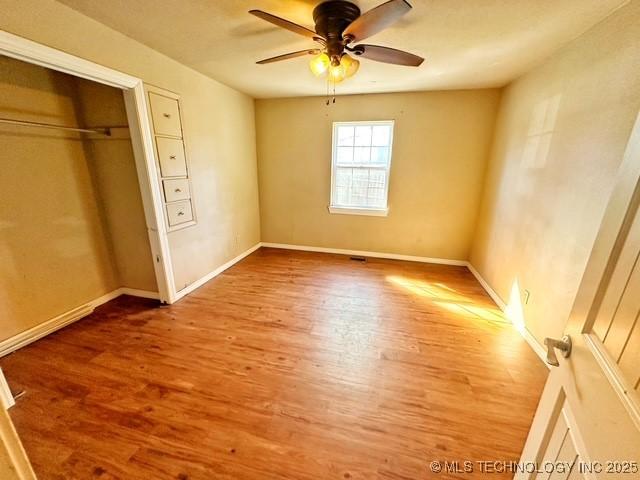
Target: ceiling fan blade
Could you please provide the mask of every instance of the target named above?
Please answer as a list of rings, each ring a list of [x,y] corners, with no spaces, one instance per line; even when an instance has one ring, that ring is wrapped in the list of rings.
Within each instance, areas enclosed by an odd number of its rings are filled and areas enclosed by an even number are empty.
[[[343,38],[349,36],[353,38],[353,41],[360,41],[386,28],[413,8],[406,0],[390,0],[366,12],[352,22],[343,32]]]
[[[322,51],[319,49],[306,49],[308,50],[303,50],[285,54],[269,58],[255,62],[258,64],[266,64],[280,61],[307,55],[317,55]]]
[[[354,47],[352,50],[355,55],[379,62],[394,64],[408,66],[419,66],[423,63],[424,58],[418,56],[405,51],[395,49],[381,46],[373,45],[361,44]]]
[[[322,38],[317,33],[307,28],[282,18],[260,10],[250,10],[249,13],[270,23],[298,34],[311,38]]]

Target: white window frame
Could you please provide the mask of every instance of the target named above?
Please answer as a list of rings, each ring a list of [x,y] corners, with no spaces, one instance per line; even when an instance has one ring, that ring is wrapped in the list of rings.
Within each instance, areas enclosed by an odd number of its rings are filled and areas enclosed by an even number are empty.
[[[395,120],[386,120],[382,121],[363,121],[333,122],[332,137],[332,152],[331,175],[330,202],[328,209],[331,214],[343,214],[373,216],[387,216],[389,208],[388,201],[388,196],[390,185],[390,173],[393,154],[393,140]],[[386,179],[386,187],[384,195],[384,201],[385,207],[380,208],[356,207],[340,205],[336,205],[334,202],[335,178],[337,153],[337,131],[339,127],[344,126],[381,126],[379,125],[390,126],[389,160],[386,166],[379,166],[368,164],[360,164],[354,165],[354,167],[373,168],[377,168],[385,171]]]

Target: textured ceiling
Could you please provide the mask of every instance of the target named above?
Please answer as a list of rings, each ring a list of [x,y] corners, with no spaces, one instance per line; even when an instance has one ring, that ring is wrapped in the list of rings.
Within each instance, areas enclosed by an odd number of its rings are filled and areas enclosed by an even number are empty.
[[[402,49],[426,57],[426,62],[418,68],[387,65],[363,59],[359,73],[338,86],[338,93],[364,93],[494,87],[505,85],[601,20],[628,0],[410,0],[414,9],[390,28],[370,38],[365,42]],[[257,98],[314,95],[326,93],[325,81],[313,77],[308,68],[308,58],[304,57],[268,65],[255,65],[256,60],[314,46],[312,41],[274,26],[247,13],[249,9],[258,8],[313,28],[312,11],[319,1],[303,0],[114,0],[106,1],[84,0],[58,0],[64,4],[117,30],[217,80]],[[353,1],[365,11],[379,4],[382,0]]]

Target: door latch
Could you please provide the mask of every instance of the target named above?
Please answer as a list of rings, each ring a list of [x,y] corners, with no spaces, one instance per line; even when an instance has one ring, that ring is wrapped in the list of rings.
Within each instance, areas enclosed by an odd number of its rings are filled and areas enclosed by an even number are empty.
[[[556,366],[560,366],[556,355],[555,349],[561,350],[563,357],[567,358],[570,356],[572,348],[572,343],[571,339],[568,335],[564,335],[561,340],[550,338],[545,338],[544,343],[547,347],[547,356],[546,360],[549,365]]]

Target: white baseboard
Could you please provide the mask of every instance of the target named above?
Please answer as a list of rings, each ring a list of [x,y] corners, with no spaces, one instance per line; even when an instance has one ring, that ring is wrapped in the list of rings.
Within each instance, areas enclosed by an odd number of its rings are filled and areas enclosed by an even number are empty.
[[[44,322],[1,342],[0,343],[0,356],[4,356],[37,340],[55,331],[88,315],[93,312],[95,307],[112,299],[118,296],[110,293],[99,298],[93,301],[73,309]]]
[[[119,288],[88,302],[61,314],[14,336],[0,342],[0,357],[4,356],[68,325],[81,319],[90,314],[99,306],[124,294],[146,298],[150,298],[159,299],[159,293],[127,288]]]
[[[120,295],[127,295],[144,298],[158,300],[160,299],[159,293],[155,292],[125,287],[121,287],[123,288],[118,289]]]
[[[388,259],[426,263],[441,264],[459,266],[467,266],[468,262],[461,260],[448,259],[397,254],[367,251],[308,246],[285,244],[265,242],[261,242],[260,246],[271,248],[316,252],[346,255],[363,256],[367,257]]]
[[[480,274],[471,263],[467,262],[467,267],[475,277],[484,289],[489,295],[500,309],[504,312],[506,308],[506,304],[497,293]]]
[[[471,263],[467,262],[467,267],[500,309],[505,312],[506,308],[506,304],[496,292],[480,274]],[[544,348],[530,332],[526,327],[520,328],[516,328],[516,329],[548,368],[551,368],[546,362],[546,351]]]
[[[259,242],[252,247],[227,262],[194,282],[176,293],[176,301],[179,299],[192,292],[235,264],[261,247],[263,245]]]

